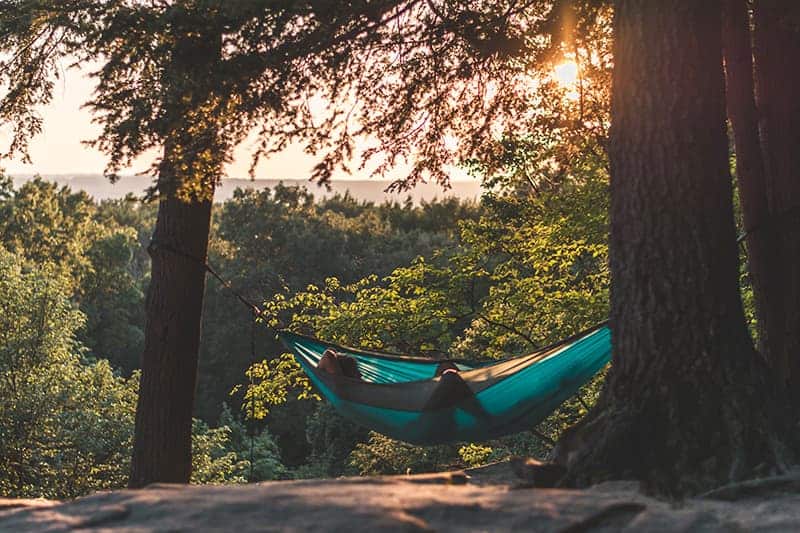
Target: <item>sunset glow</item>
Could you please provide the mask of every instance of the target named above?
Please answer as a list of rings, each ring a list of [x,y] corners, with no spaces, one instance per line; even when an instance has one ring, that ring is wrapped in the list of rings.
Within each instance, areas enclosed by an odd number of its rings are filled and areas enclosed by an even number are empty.
[[[567,95],[577,97],[577,88],[579,76],[579,69],[577,63],[571,60],[566,60],[556,65],[553,69],[553,78],[561,87],[567,91]]]

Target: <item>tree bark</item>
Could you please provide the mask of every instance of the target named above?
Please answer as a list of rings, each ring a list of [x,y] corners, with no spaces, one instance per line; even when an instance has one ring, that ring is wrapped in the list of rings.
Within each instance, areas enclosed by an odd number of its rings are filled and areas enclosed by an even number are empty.
[[[615,65],[612,100],[610,265],[612,276],[611,330],[614,353],[612,367],[597,407],[559,443],[556,460],[569,468],[566,482],[581,485],[608,479],[640,479],[649,491],[675,495],[693,493],[742,477],[786,468],[789,451],[783,437],[791,433],[780,415],[784,411],[765,363],[756,355],[746,328],[738,288],[738,262],[725,124],[725,97],[722,65],[720,2],[619,0],[615,9]]]
[[[214,189],[227,151],[218,133],[219,114],[215,108],[214,87],[209,72],[213,72],[220,56],[220,39],[218,34],[203,32],[190,19],[188,27],[181,30],[180,21],[176,19],[176,36],[171,67],[164,73],[165,109],[170,117],[158,179],[159,208],[155,230],[150,248],[152,274],[146,302],[145,348],[143,354],[129,487],[136,488],[155,482],[188,483],[191,475],[191,429],[197,374],[208,243]]]
[[[174,197],[160,201],[153,245],[151,249],[152,275],[146,303],[147,314],[145,348],[143,354],[130,487],[140,487],[155,482],[187,483],[191,473],[191,437],[192,415],[197,373],[201,318],[205,285],[205,270],[201,262],[206,259],[212,200],[187,202]],[[176,254],[171,249],[179,250],[197,260]]]
[[[757,106],[759,110],[761,147],[765,165],[765,191],[768,213],[759,220],[753,221],[751,233],[769,241],[772,253],[759,261],[758,267],[768,271],[772,279],[770,285],[760,288],[759,300],[765,302],[768,335],[765,344],[765,354],[794,399],[796,405],[800,404],[800,162],[800,70],[800,3],[775,0],[758,0],[754,5],[754,39]]]
[[[776,293],[780,295],[779,274],[774,268],[779,264],[776,254],[777,250],[773,228],[763,225],[769,220],[770,212],[767,199],[766,178],[759,134],[758,113],[755,100],[750,23],[747,0],[725,0],[723,8],[723,44],[725,63],[727,108],[734,134],[737,176],[746,240],[749,272],[755,297],[759,351],[776,367],[780,366],[773,353],[783,343],[780,329],[782,297],[775,298]]]

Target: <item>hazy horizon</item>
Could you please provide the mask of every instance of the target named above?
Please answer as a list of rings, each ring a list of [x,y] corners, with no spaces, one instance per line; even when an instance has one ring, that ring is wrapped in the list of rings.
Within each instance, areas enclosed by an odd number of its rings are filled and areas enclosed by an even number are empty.
[[[356,199],[376,203],[387,201],[405,201],[409,196],[416,203],[449,197],[457,197],[461,199],[478,199],[482,191],[478,180],[452,180],[450,189],[444,190],[441,186],[429,183],[419,184],[410,190],[397,193],[384,192],[392,180],[364,179],[335,179],[330,182],[330,190],[304,178],[284,178],[280,179],[266,178],[223,178],[221,185],[216,189],[215,202],[223,202],[231,198],[236,188],[249,189],[271,188],[280,183],[295,185],[304,185],[318,199],[348,192]],[[141,196],[154,179],[150,176],[142,175],[122,175],[117,182],[112,183],[101,174],[91,173],[8,173],[14,182],[15,187],[38,176],[48,181],[67,186],[71,189],[84,191],[98,202],[107,199],[123,198],[129,194]]]

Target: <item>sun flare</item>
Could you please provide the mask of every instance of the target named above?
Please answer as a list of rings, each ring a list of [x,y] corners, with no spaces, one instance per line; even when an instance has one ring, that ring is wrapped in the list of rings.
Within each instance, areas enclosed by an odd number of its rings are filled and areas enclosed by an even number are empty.
[[[576,62],[571,60],[567,60],[555,66],[553,70],[553,77],[563,89],[572,90],[577,85],[579,72],[578,66]]]

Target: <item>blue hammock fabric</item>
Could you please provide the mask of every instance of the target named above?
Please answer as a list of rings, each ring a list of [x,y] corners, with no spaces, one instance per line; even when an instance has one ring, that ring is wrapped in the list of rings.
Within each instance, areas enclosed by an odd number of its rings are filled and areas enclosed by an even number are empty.
[[[324,397],[345,417],[387,436],[414,444],[427,445],[461,441],[481,441],[531,429],[577,391],[609,362],[611,353],[610,332],[604,323],[589,330],[528,355],[480,364],[455,361],[466,391],[444,404],[429,401],[443,385],[442,376],[436,376],[437,367],[445,360],[365,351],[337,345],[287,331],[278,332],[280,338]],[[324,351],[330,348],[354,359],[363,380],[330,374],[317,368]]]

